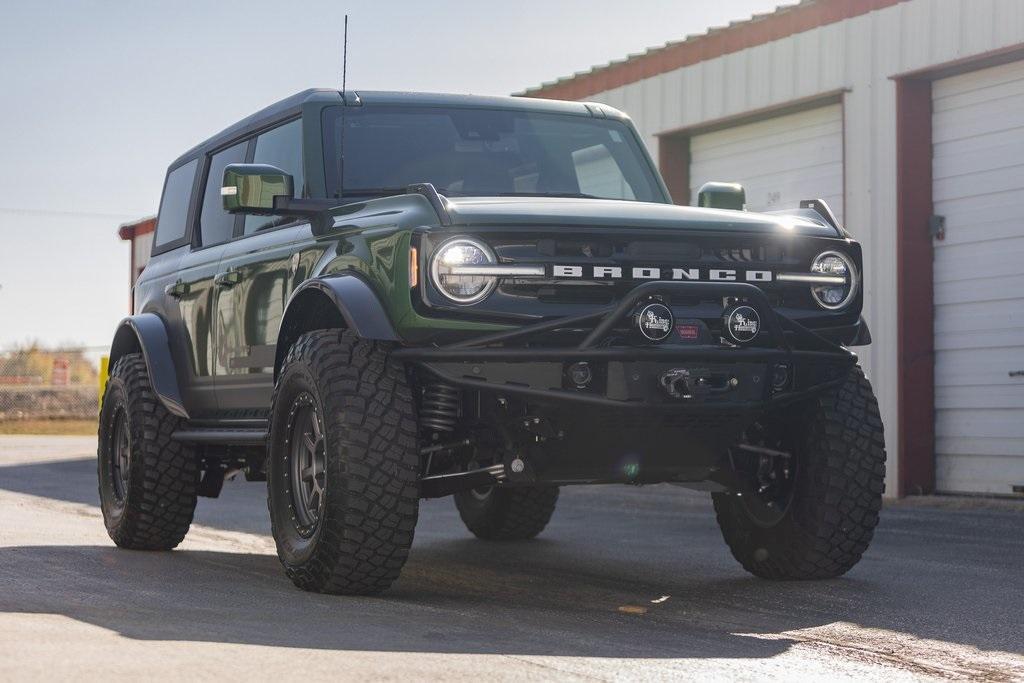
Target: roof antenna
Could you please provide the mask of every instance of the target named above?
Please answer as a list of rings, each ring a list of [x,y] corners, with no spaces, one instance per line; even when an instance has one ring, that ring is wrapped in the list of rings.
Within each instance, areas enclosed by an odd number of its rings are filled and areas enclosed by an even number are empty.
[[[344,17],[343,50],[342,88],[343,99],[345,98],[346,90],[347,57],[347,35],[348,17],[347,13]]]
[[[338,169],[338,185],[335,191],[335,197],[340,197],[344,196],[344,163],[345,143],[344,139],[345,129],[345,114],[347,107],[346,78],[347,74],[347,37],[348,15],[344,14],[343,48],[342,85],[342,106],[340,120],[339,150]]]

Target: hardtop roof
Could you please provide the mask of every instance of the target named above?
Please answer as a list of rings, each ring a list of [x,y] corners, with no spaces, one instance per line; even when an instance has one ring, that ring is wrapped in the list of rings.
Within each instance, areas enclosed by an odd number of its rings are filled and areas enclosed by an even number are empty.
[[[590,116],[595,115],[613,118],[627,118],[621,112],[602,104],[520,97],[482,96],[473,95],[400,91],[377,91],[349,90],[345,100],[351,105],[390,105],[468,107],[509,109]],[[311,88],[288,97],[257,111],[198,144],[180,156],[171,164],[173,168],[202,154],[230,143],[278,120],[299,115],[304,104],[315,102],[343,104],[341,92],[335,89]]]

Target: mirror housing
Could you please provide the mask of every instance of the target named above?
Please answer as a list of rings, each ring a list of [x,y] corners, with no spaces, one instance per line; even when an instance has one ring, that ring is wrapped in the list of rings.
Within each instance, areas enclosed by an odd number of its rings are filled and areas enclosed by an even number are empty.
[[[698,207],[737,210],[744,210],[745,202],[745,191],[741,184],[736,183],[714,182],[707,182],[700,188],[698,196]]]
[[[275,206],[294,198],[294,184],[293,177],[277,167],[260,164],[230,164],[225,167],[221,189],[223,208],[230,213],[239,213],[273,215],[277,212]]]

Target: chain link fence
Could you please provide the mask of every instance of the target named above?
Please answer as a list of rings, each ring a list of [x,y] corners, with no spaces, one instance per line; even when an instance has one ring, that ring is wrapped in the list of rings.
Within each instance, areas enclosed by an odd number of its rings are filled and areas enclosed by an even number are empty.
[[[97,415],[101,373],[106,371],[102,366],[104,356],[109,350],[105,347],[57,348],[51,349],[30,345],[22,348],[0,350],[0,424],[24,421],[57,420],[95,420]]]

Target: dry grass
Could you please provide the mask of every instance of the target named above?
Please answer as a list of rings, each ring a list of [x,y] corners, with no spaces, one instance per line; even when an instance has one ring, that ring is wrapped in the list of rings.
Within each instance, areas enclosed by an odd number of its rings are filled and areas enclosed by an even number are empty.
[[[97,431],[97,424],[95,420],[85,420],[65,419],[63,420],[22,420],[0,421],[0,435],[12,434],[29,435],[95,435]]]

